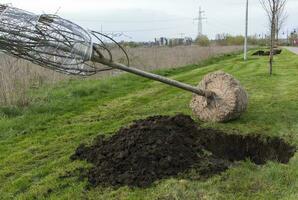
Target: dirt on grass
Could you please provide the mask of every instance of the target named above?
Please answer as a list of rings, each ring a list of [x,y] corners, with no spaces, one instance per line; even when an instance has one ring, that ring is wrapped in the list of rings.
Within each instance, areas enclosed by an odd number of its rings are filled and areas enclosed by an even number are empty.
[[[275,161],[283,163],[287,163],[294,154],[296,150],[296,148],[286,143],[281,139],[276,137],[270,138],[265,138],[260,135],[242,136],[238,134],[228,134],[217,130],[200,128],[189,116],[182,115],[172,116],[158,116],[150,117],[144,120],[135,121],[130,127],[122,128],[110,137],[98,136],[90,147],[83,144],[78,147],[74,155],[70,156],[72,160],[86,160],[94,165],[86,172],[89,182],[92,186],[117,186],[146,187],[158,180],[170,177],[181,176],[191,171],[195,173],[200,178],[205,178],[224,171],[234,164],[234,162],[249,159],[256,164],[264,164],[268,161]]]

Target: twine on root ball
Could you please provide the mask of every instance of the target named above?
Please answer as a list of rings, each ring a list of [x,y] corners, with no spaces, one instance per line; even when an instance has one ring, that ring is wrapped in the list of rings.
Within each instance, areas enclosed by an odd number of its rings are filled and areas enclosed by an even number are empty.
[[[198,87],[200,89],[210,91],[214,93],[213,97],[208,98],[203,96],[194,95],[192,100],[190,106],[195,116],[197,116],[200,120],[204,121],[219,122],[225,122],[239,118],[242,113],[247,110],[248,100],[248,96],[246,92],[238,80],[237,80],[232,76],[222,71],[218,71],[207,75],[203,78]]]

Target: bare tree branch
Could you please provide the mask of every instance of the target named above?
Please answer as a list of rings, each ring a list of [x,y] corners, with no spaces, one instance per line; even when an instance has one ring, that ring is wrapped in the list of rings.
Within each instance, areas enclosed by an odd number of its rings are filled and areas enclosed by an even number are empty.
[[[269,74],[272,75],[273,55],[274,48],[277,43],[279,33],[286,19],[286,13],[285,8],[287,1],[288,0],[259,0],[267,15],[270,26],[270,49],[269,68]]]

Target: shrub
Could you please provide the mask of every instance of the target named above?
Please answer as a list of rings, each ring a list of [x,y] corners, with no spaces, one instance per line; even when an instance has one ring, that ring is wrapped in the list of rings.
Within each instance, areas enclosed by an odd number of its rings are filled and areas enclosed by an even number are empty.
[[[210,45],[210,41],[208,37],[204,35],[200,35],[202,36],[198,36],[195,41],[198,45],[203,46],[209,46]]]

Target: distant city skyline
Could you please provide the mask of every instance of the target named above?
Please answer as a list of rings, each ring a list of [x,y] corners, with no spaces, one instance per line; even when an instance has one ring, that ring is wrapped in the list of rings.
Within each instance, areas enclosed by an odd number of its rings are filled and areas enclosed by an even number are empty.
[[[194,19],[198,17],[199,6],[206,11],[207,20],[203,24],[203,33],[213,39],[217,33],[228,33],[234,35],[244,35],[245,0],[199,0],[162,0],[111,0],[107,1],[101,0],[87,0],[83,1],[63,0],[40,1],[40,4],[34,0],[9,0],[11,1],[2,0],[1,3],[11,3],[13,6],[33,12],[37,14],[46,13],[52,14],[56,13],[62,17],[69,19],[88,29],[92,29],[105,32],[123,33],[125,35],[117,40],[152,41],[158,37],[166,37],[171,38],[185,36],[189,36],[195,38],[197,34],[197,23]],[[264,35],[268,33],[268,21],[265,13],[258,0],[250,0],[249,19],[249,35],[259,34]],[[296,19],[298,18],[297,7],[298,9],[298,0],[288,0],[287,9],[288,18],[281,32],[285,33],[292,30],[298,26]]]

